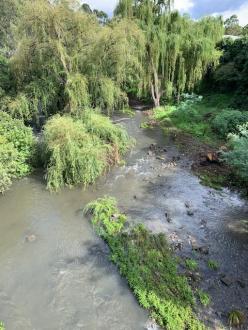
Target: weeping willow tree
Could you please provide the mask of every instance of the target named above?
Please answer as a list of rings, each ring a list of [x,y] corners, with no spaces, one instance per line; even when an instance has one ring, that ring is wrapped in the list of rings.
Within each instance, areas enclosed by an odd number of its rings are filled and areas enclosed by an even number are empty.
[[[128,88],[141,79],[143,74],[142,59],[145,47],[145,39],[142,32],[133,20],[125,18],[119,21],[115,20],[108,25],[101,29],[97,35],[97,40],[88,59],[87,66],[87,71],[91,73],[89,79],[89,90],[93,100],[93,105],[109,110],[113,109],[120,108],[128,102],[127,94]]]
[[[132,17],[138,19],[139,24],[146,36],[146,49],[143,60],[144,72],[142,81],[144,93],[151,95],[155,106],[159,106],[161,97],[168,99],[174,96],[179,99],[181,94],[185,91],[192,91],[195,86],[201,79],[209,66],[216,65],[221,54],[216,49],[216,44],[221,38],[223,34],[223,24],[220,18],[205,18],[199,21],[194,21],[186,16],[182,16],[177,12],[171,12],[173,1],[164,1],[146,0],[142,1],[120,0],[114,14],[124,17]]]
[[[85,57],[94,39],[94,35],[97,28],[97,22],[90,16],[74,10],[65,2],[52,4],[44,0],[36,0],[25,4],[19,26],[18,33],[20,42],[11,62],[16,81],[17,96],[20,92],[25,94],[29,101],[32,113],[50,115],[64,109],[74,112],[77,106],[88,105],[88,95],[86,79],[80,71],[81,59]]]

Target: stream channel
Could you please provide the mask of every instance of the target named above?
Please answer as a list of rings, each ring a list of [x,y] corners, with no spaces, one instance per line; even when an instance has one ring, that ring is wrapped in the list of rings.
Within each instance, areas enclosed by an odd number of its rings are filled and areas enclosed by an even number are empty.
[[[211,329],[228,328],[226,316],[231,309],[240,309],[246,314],[248,310],[248,242],[248,202],[237,194],[226,189],[217,191],[201,185],[198,178],[191,172],[191,161],[178,151],[172,140],[164,136],[160,129],[141,129],[140,125],[144,118],[142,111],[137,111],[135,117],[122,121],[130,135],[136,139],[137,143],[127,157],[125,166],[114,168],[94,185],[85,190],[79,188],[65,189],[58,194],[50,194],[46,189],[42,175],[36,174],[16,182],[8,192],[0,198],[0,320],[4,321],[7,330],[74,330],[78,329],[97,330],[138,330],[145,329],[149,314],[139,306],[125,281],[108,259],[108,249],[104,242],[95,234],[89,220],[83,214],[83,208],[88,202],[105,195],[109,195],[117,198],[120,209],[127,214],[130,222],[142,222],[155,232],[164,232],[180,256],[197,259],[202,278],[200,285],[202,289],[210,294],[212,301],[211,306],[203,311],[199,308],[199,313]],[[220,268],[216,271],[211,270],[207,265],[209,259],[217,261]],[[192,245],[207,248],[204,253],[192,252]]]

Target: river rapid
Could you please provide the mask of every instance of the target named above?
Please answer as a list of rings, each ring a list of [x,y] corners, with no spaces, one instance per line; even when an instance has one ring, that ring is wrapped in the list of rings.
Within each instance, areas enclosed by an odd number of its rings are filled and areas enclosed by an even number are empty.
[[[145,329],[149,314],[139,307],[125,281],[108,259],[108,247],[95,235],[89,220],[83,214],[83,208],[88,202],[105,195],[111,195],[117,199],[121,210],[127,213],[130,222],[142,222],[155,232],[165,232],[178,253],[183,258],[192,257],[198,261],[202,279],[199,284],[212,298],[211,306],[203,311],[199,307],[199,315],[213,329],[226,325],[228,312],[233,309],[240,309],[246,314],[248,310],[248,222],[248,203],[237,194],[228,190],[218,191],[202,186],[191,171],[191,161],[177,150],[173,142],[164,136],[159,129],[139,129],[144,117],[143,112],[137,111],[135,117],[122,121],[130,135],[137,139],[137,144],[126,158],[126,166],[114,168],[94,185],[85,190],[77,188],[71,190],[65,189],[58,194],[50,194],[46,189],[41,175],[37,174],[16,182],[10,191],[0,198],[0,320],[4,321],[7,330],[74,330],[78,329],[97,330],[134,330]],[[219,265],[218,271],[211,270],[207,265],[209,258],[217,261]],[[207,247],[207,254],[192,251],[192,246]]]

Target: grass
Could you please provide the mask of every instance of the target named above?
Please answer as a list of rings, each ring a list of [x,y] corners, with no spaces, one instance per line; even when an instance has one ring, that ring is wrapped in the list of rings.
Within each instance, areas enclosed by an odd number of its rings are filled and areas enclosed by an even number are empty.
[[[226,184],[227,178],[223,175],[214,173],[214,172],[205,172],[201,173],[200,172],[199,178],[200,176],[200,183],[205,186],[218,190],[221,190],[224,185]]]
[[[164,234],[153,234],[146,229],[143,225],[137,225],[126,230],[125,224],[127,220],[125,215],[121,214],[114,199],[109,197],[105,197],[89,204],[85,209],[85,213],[92,213],[92,222],[96,232],[108,243],[110,250],[111,261],[116,264],[122,276],[126,278],[140,305],[149,311],[151,316],[162,328],[170,330],[201,330],[206,328],[197,318],[193,311],[195,303],[194,293],[188,283],[186,276],[178,273],[178,261],[172,253]]]
[[[198,268],[198,264],[196,260],[192,259],[186,259],[185,262],[186,267],[190,270],[192,271],[196,271]]]
[[[217,270],[219,269],[219,265],[218,262],[210,259],[209,261],[208,259],[208,267],[212,270],[218,271]]]
[[[198,100],[195,102],[189,100],[189,101],[182,102],[179,106],[171,106],[160,107],[154,110],[154,119],[158,120],[163,127],[175,127],[184,132],[192,135],[204,143],[208,143],[214,145],[219,144],[223,142],[221,137],[216,134],[212,128],[212,121],[219,112],[223,109],[228,107],[230,103],[230,96],[219,94],[215,94],[217,95],[206,96],[200,101]]]
[[[238,310],[234,310],[230,312],[228,316],[229,325],[232,327],[239,327],[243,325],[245,321],[245,317],[244,313]]]
[[[198,296],[201,303],[204,307],[206,307],[211,303],[211,299],[209,295],[201,290],[196,291],[198,292]]]

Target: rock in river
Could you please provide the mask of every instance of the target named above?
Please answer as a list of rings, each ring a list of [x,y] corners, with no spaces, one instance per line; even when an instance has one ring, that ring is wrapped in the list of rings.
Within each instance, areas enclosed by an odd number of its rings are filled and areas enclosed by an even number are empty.
[[[35,241],[36,241],[36,235],[32,234],[33,235],[28,235],[25,237],[25,241],[29,243],[31,243]]]

